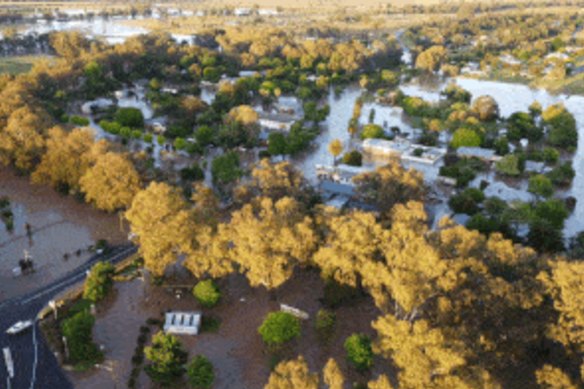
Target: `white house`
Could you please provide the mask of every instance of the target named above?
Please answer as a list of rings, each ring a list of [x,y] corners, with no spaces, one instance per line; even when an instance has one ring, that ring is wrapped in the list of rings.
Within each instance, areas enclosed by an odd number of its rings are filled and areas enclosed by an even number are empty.
[[[468,158],[475,157],[482,160],[489,162],[495,162],[501,159],[501,156],[496,155],[495,150],[477,147],[459,147],[456,152],[458,156]]]
[[[259,112],[259,118],[258,123],[260,124],[261,128],[267,130],[282,131],[289,132],[296,119],[294,116],[285,114],[276,114],[263,112]]]
[[[234,15],[237,16],[247,16],[251,14],[251,9],[247,8],[238,8],[234,10]]]
[[[202,316],[200,312],[169,312],[165,314],[165,323],[163,328],[166,333],[174,334],[197,335],[200,329]]]
[[[364,151],[372,155],[385,156],[396,156],[405,161],[415,162],[432,165],[436,163],[446,155],[447,150],[443,148],[430,147],[411,143],[410,141],[402,138],[398,138],[392,141],[381,139],[366,139],[363,143],[362,147]]]

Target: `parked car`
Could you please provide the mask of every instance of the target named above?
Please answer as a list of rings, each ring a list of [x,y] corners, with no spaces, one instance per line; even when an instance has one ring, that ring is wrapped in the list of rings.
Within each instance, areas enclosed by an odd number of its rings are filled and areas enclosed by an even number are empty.
[[[33,326],[33,321],[31,320],[26,320],[24,321],[19,321],[12,325],[6,332],[7,334],[14,335],[22,332],[29,328]]]

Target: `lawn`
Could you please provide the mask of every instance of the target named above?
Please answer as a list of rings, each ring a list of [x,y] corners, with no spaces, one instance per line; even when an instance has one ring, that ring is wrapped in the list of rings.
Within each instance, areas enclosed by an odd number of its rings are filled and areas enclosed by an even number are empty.
[[[29,55],[27,56],[18,56],[4,57],[0,58],[0,74],[8,73],[14,75],[24,73],[29,71],[38,60],[50,58],[46,56],[41,56]]]

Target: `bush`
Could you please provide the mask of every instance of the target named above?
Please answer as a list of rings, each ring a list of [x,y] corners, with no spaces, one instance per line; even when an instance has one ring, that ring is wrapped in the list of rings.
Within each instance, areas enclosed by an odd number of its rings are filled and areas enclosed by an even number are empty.
[[[196,355],[192,360],[187,367],[187,374],[189,383],[193,388],[198,389],[202,389],[211,388],[215,377],[213,366],[209,360],[205,357],[201,355]]]
[[[500,160],[496,162],[495,168],[498,173],[509,176],[519,176],[521,173],[520,165],[520,161],[519,157],[515,154],[510,154],[505,156]]]
[[[479,189],[475,188],[469,188],[458,194],[452,197],[449,201],[449,205],[452,210],[456,213],[462,213],[472,215],[480,211],[480,204],[484,201],[485,197],[483,192]]]
[[[299,336],[300,336],[300,324],[299,319],[289,313],[283,312],[273,312],[268,314],[258,330],[259,334],[261,335],[264,342],[269,345],[279,345],[289,341]]]
[[[86,118],[81,116],[75,115],[74,115],[69,118],[69,120],[70,122],[78,126],[88,126],[90,123],[89,119]]]
[[[482,142],[481,136],[474,130],[466,128],[458,128],[454,133],[452,137],[451,144],[452,148],[467,147],[477,147],[481,146]]]
[[[93,342],[92,331],[95,319],[86,309],[68,318],[63,320],[61,324],[62,335],[67,338],[67,345],[69,353],[69,362],[86,365],[94,363],[100,360],[102,355],[96,344]]]
[[[356,150],[351,150],[353,151],[348,152],[343,156],[342,161],[345,164],[352,166],[362,166],[362,155],[360,152]]]
[[[181,179],[184,181],[199,181],[204,180],[205,177],[203,169],[200,167],[198,163],[194,163],[191,167],[184,168],[180,170]]]
[[[545,198],[552,196],[554,191],[552,182],[546,175],[538,174],[530,177],[528,185],[528,191],[536,195],[536,196],[547,197]]]
[[[553,184],[557,186],[567,186],[571,184],[573,179],[575,176],[575,172],[570,162],[567,162],[553,169],[553,170],[546,174]]]
[[[368,124],[363,127],[363,129],[361,135],[361,139],[379,138],[380,139],[384,138],[385,136],[384,132],[381,126],[374,124]]]
[[[334,312],[324,309],[320,309],[317,314],[316,319],[315,327],[317,331],[323,338],[328,339],[332,334],[336,321],[336,315]]]
[[[348,360],[360,371],[364,371],[370,369],[373,363],[373,354],[369,337],[363,334],[353,334],[347,338],[344,344],[344,347],[347,353]]]
[[[144,118],[142,113],[139,109],[131,107],[123,107],[118,109],[115,115],[115,121],[119,123],[122,127],[139,128],[144,128]]]
[[[204,306],[209,308],[215,306],[219,301],[221,297],[221,293],[215,284],[212,280],[206,280],[202,281],[199,281],[195,286],[192,291],[194,296],[200,304]]]
[[[89,301],[98,302],[104,298],[110,290],[113,283],[112,277],[115,270],[112,264],[108,262],[97,262],[91,269],[85,281],[83,294],[83,298]]]

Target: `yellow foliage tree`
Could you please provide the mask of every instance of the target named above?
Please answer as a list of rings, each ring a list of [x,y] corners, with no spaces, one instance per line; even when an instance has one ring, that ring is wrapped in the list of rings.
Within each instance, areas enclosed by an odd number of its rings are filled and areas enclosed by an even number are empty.
[[[131,161],[117,153],[109,152],[98,157],[94,166],[88,169],[79,181],[81,190],[85,193],[85,200],[94,204],[97,208],[110,212],[127,207],[131,204],[132,200],[141,187],[141,180]]]
[[[269,289],[276,288],[286,281],[292,274],[294,267],[297,263],[306,263],[311,257],[318,240],[310,218],[304,215],[301,205],[291,197],[285,197],[275,202],[268,198],[258,199],[256,208],[249,204],[232,214],[231,222],[224,227],[220,227],[220,232],[224,232],[232,244],[229,253],[231,260],[239,265],[241,270],[247,277],[252,286],[263,286]]]
[[[342,152],[343,150],[343,146],[342,142],[338,139],[334,139],[329,143],[328,148],[329,153],[333,156],[335,165],[338,157]]]
[[[345,380],[343,374],[335,360],[331,357],[327,362],[323,370],[323,380],[328,389],[343,389]]]
[[[163,183],[152,182],[147,188],[137,193],[132,202],[131,206],[125,214],[138,243],[141,255],[144,257],[145,267],[156,276],[162,276],[167,266],[175,262],[180,253],[188,250],[191,246],[191,241],[195,228],[193,221],[189,212],[188,205],[178,189]]]
[[[259,118],[258,114],[251,106],[247,105],[241,105],[231,109],[228,115],[229,119],[233,121],[237,122],[245,126],[249,126],[257,123]]]
[[[81,178],[91,166],[95,163],[97,159],[107,151],[108,145],[107,141],[103,140],[95,142],[92,130],[87,128],[78,128],[68,133],[59,127],[54,127],[47,132],[49,136],[46,143],[46,151],[31,177],[34,183],[45,183],[50,185],[55,188],[63,186],[74,192],[78,191]]]
[[[13,164],[16,168],[24,171],[28,171],[32,169],[35,163],[41,156],[44,150],[45,144],[45,133],[44,128],[50,121],[45,112],[30,107],[25,105],[12,112],[8,118],[6,127],[0,133],[0,162],[6,165]]]
[[[569,376],[560,369],[547,364],[540,369],[536,370],[536,379],[538,384],[541,389],[577,389],[578,387],[572,381]]]
[[[296,359],[279,363],[271,374],[268,382],[264,389],[318,389],[319,381],[318,374],[314,373],[311,373],[303,357],[301,355]]]

